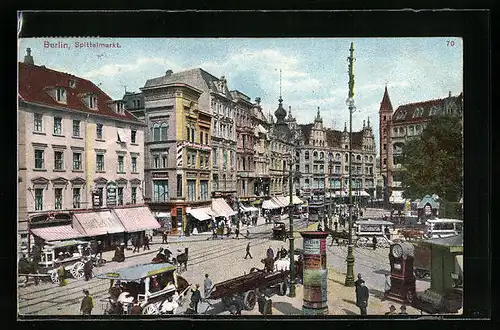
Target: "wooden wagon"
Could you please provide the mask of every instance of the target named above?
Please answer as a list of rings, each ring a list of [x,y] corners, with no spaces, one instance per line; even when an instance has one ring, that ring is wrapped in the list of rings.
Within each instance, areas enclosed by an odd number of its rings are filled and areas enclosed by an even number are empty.
[[[211,306],[210,300],[221,300],[226,310],[238,310],[243,308],[246,310],[253,310],[257,301],[258,297],[263,295],[266,289],[277,287],[279,295],[285,295],[288,287],[288,282],[289,270],[269,272],[262,270],[256,270],[247,274],[228,280],[215,284],[207,297],[207,301]]]

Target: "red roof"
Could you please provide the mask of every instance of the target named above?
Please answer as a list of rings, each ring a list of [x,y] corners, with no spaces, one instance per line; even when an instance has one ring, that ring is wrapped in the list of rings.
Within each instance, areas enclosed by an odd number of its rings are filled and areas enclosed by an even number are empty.
[[[388,110],[392,111],[393,109],[390,99],[387,89],[387,87],[386,85],[382,101],[381,102],[380,106],[380,110]]]
[[[91,81],[66,73],[53,70],[40,66],[33,65],[19,62],[19,96],[23,101],[49,106],[65,108],[78,111],[85,113],[89,113],[139,122],[137,118],[126,111],[122,114],[116,113],[108,103],[113,99],[105,93]],[[59,103],[46,92],[52,87],[66,87],[67,104],[63,104]],[[83,95],[93,92],[97,97],[98,110],[92,110],[86,106],[82,99]],[[68,85],[70,80],[76,81],[76,86],[73,88]]]
[[[451,101],[455,102],[455,104],[460,110],[462,107],[462,101],[463,93],[457,96],[452,96],[447,98],[430,100],[421,102],[413,103],[402,105],[397,108],[392,117],[392,122],[404,122],[412,120],[417,121],[421,121],[426,120],[430,117],[434,115],[442,115],[447,104]],[[414,114],[417,109],[421,109],[421,114],[414,116]],[[431,111],[434,106],[438,112],[433,114],[432,115]]]

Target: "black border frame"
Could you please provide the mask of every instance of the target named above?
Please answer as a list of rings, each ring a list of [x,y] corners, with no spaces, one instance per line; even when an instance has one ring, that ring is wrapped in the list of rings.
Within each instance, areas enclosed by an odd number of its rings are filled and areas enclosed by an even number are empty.
[[[464,314],[460,318],[492,318],[490,238],[492,234],[490,221],[491,175],[491,97],[490,12],[486,10],[449,10],[427,11],[399,10],[376,10],[372,11],[202,11],[84,12],[41,12],[23,11],[23,28],[20,37],[95,36],[118,37],[406,37],[456,36],[464,38],[464,153],[465,157],[464,200],[464,219],[470,222],[465,230]],[[17,54],[13,54],[13,61],[9,63],[11,82],[17,80]],[[238,327],[254,327],[257,319],[260,324],[263,319],[259,318],[245,318],[245,322],[237,322]],[[17,187],[16,182],[4,182],[3,187]],[[302,326],[310,327],[321,324],[319,320]],[[371,326],[380,322],[364,322],[363,327]],[[16,201],[11,204],[16,218]],[[11,305],[17,315],[17,295],[16,303]],[[441,325],[451,322],[456,326],[458,320],[449,320]],[[16,141],[16,131],[12,131],[12,141]],[[9,91],[15,92],[16,86],[11,84]],[[271,325],[284,318],[272,319]],[[9,255],[15,256],[15,245],[11,244],[14,249]],[[37,317],[37,319],[54,319],[54,317]],[[215,320],[232,320],[219,317]],[[16,269],[14,257],[12,270]],[[2,180],[11,179],[4,175]],[[377,317],[367,317],[376,321]],[[353,323],[361,323],[352,318]],[[293,326],[288,321],[286,327]],[[406,322],[405,327],[412,327]]]

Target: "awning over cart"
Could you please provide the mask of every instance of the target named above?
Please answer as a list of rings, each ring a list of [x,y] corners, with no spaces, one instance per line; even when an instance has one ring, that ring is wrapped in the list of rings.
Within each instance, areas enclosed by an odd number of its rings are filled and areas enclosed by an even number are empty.
[[[161,263],[159,264],[141,264],[130,267],[119,269],[105,273],[96,275],[97,278],[103,279],[107,279],[129,281],[141,279],[158,274],[176,270],[176,266],[166,263]]]
[[[212,200],[212,212],[213,210],[215,216],[225,217],[228,218],[233,215],[237,214],[227,203],[223,198],[215,198],[213,199]]]
[[[56,226],[40,228],[35,228],[31,229],[32,233],[37,236],[48,242],[52,241],[56,241],[67,240],[86,236],[76,230],[70,225],[65,225],[63,226]]]
[[[244,212],[257,212],[258,210],[258,208],[251,206],[247,206],[241,205],[240,208],[241,211]]]
[[[141,206],[139,207],[117,208],[112,210],[113,212],[120,221],[127,232],[135,232],[160,228],[161,226],[155,218],[147,206]]]
[[[265,209],[276,209],[281,208],[281,206],[274,203],[272,199],[268,200],[265,200],[262,205],[262,208]]]
[[[196,209],[191,209],[187,211],[187,213],[192,215],[195,218],[201,221],[203,221],[211,219],[211,217],[210,215],[206,213],[206,209],[204,208],[194,208]]]
[[[109,234],[125,232],[126,230],[118,218],[109,210],[93,212],[88,212],[74,213],[74,217],[76,221],[73,222],[75,229],[85,234],[84,236],[97,236]]]

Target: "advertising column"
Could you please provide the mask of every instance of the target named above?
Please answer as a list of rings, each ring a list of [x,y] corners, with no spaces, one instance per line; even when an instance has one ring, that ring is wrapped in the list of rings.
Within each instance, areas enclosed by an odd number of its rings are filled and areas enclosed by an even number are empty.
[[[303,315],[328,315],[327,296],[327,269],[326,242],[327,232],[307,231],[309,232],[301,232],[303,239],[304,262],[303,277]]]

